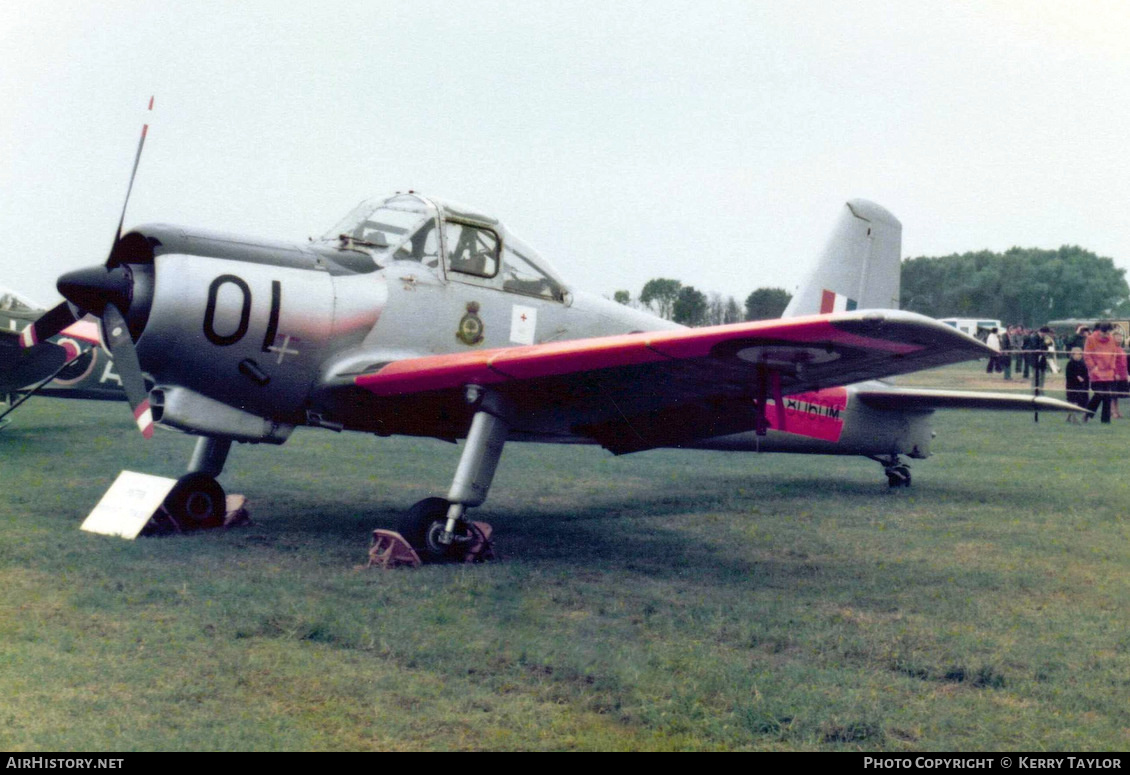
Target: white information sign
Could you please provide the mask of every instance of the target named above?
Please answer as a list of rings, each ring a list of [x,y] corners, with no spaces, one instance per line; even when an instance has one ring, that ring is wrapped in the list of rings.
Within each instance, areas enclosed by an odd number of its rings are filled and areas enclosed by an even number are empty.
[[[533,307],[522,305],[513,305],[510,336],[510,342],[521,345],[534,345],[536,331],[537,309]]]
[[[115,481],[83,523],[80,529],[91,532],[134,540],[159,508],[176,483],[174,479],[123,470]]]

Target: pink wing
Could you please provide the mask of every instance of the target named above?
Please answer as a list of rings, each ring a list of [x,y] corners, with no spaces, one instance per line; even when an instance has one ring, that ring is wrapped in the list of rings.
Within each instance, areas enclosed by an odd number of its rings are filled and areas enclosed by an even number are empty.
[[[910,312],[871,311],[595,338],[412,358],[384,364],[355,378],[355,384],[379,399],[368,408],[377,414],[381,432],[460,437],[470,415],[461,398],[466,385],[493,388],[513,406],[512,435],[534,437],[571,437],[594,440],[619,453],[753,429],[758,423],[757,403],[771,398],[924,369],[983,356],[990,352],[984,345],[946,325]]]

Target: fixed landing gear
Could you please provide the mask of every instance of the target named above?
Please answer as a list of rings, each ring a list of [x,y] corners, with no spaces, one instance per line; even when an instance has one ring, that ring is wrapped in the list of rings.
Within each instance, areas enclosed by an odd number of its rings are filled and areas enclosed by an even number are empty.
[[[909,466],[905,463],[901,461],[897,455],[892,455],[886,458],[873,457],[873,459],[882,464],[888,480],[888,485],[891,488],[902,487],[909,487],[911,484],[911,472]]]
[[[398,531],[425,560],[440,561],[463,560],[476,539],[475,531],[466,518],[466,509],[481,505],[485,501],[509,431],[506,407],[500,397],[475,385],[466,387],[465,399],[473,408],[472,420],[454,477],[446,498],[428,497],[414,505],[400,520]]]
[[[888,481],[888,486],[892,488],[901,486],[908,487],[911,485],[911,475],[909,467],[905,465],[900,465],[886,470]]]
[[[222,471],[231,447],[231,439],[214,437],[201,437],[197,442],[187,473],[179,479],[165,500],[164,507],[182,530],[192,530],[222,525],[226,512],[226,497],[223,489],[215,479]]]
[[[447,516],[451,504],[448,500],[437,497],[430,497],[420,501],[410,508],[399,520],[398,531],[418,553],[424,562],[462,562],[465,558],[472,539],[470,528],[466,520],[461,519],[457,520],[451,540],[445,544],[442,539],[447,527]]]
[[[223,522],[226,511],[226,498],[224,490],[212,476],[202,472],[188,473],[179,479],[165,500],[165,508],[182,530],[193,530],[220,526]]]

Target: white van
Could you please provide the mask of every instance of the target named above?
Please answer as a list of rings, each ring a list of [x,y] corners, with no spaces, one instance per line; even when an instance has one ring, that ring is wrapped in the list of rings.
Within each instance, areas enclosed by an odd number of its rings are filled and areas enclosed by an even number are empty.
[[[942,322],[956,328],[960,331],[974,337],[983,338],[986,333],[993,328],[1000,330],[1004,329],[999,319],[965,318],[951,317],[939,319]]]

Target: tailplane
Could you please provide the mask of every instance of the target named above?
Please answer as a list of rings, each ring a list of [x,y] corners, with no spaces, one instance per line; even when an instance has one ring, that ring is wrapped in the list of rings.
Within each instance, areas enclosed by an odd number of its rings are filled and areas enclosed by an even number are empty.
[[[861,309],[897,309],[899,305],[901,262],[901,223],[883,207],[865,200],[857,199],[848,202],[817,264],[791,300],[782,317],[789,317]]]

